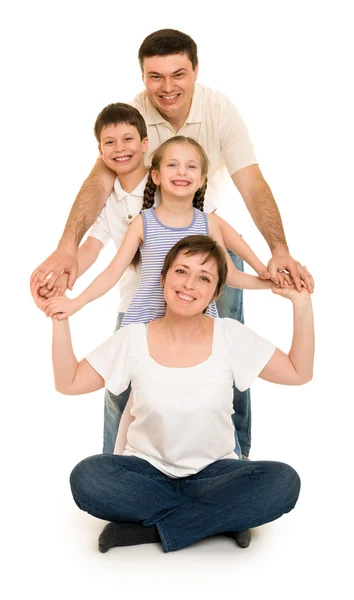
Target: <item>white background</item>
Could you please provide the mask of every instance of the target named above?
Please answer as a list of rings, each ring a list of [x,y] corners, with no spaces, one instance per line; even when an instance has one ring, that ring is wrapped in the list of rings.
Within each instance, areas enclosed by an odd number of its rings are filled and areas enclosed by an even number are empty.
[[[352,31],[348,2],[144,2],[12,2],[1,9],[2,83],[1,101],[2,229],[2,374],[1,405],[3,558],[7,556],[9,585],[6,597],[68,598],[259,597],[274,598],[349,597],[349,554],[353,548],[352,503],[349,493],[352,476],[352,250],[353,159]],[[62,397],[54,391],[50,360],[51,324],[34,306],[27,287],[30,273],[57,245],[74,197],[96,158],[96,143],[92,130],[97,113],[110,102],[130,100],[142,87],[136,52],[145,36],[162,27],[177,28],[191,35],[199,46],[200,82],[222,90],[236,103],[248,126],[263,173],[271,186],[281,212],[291,253],[312,271],[317,285],[314,299],[317,341],[315,377],[308,386],[291,389],[258,381],[253,387],[253,458],[281,460],[295,466],[302,479],[302,491],[296,510],[278,521],[255,531],[250,549],[243,551],[224,538],[208,540],[184,550],[164,556],[158,544],[114,550],[100,556],[95,542],[103,524],[78,510],[70,497],[68,473],[81,458],[101,451],[103,396],[101,392],[81,397]],[[283,349],[289,349],[292,323],[290,303],[267,292],[245,293],[246,323]],[[72,334],[78,359],[111,334],[115,322],[116,289],[72,318]],[[265,262],[268,258],[268,249],[239,198],[231,187],[223,211]],[[78,293],[113,257],[113,245],[75,288]]]

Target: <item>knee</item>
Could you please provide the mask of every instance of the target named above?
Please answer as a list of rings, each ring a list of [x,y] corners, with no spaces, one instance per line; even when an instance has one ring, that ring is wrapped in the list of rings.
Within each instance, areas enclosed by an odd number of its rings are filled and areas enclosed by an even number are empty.
[[[289,504],[289,511],[294,507],[298,499],[300,492],[301,485],[301,481],[299,476],[295,469],[289,465],[284,463],[277,463],[279,466],[279,475],[281,479],[281,485],[283,492],[284,501]]]
[[[100,458],[102,455],[89,457],[83,460],[75,466],[70,475],[70,485],[73,496],[76,502],[79,497],[84,493],[93,489],[95,478],[96,480],[95,474],[99,469]]]

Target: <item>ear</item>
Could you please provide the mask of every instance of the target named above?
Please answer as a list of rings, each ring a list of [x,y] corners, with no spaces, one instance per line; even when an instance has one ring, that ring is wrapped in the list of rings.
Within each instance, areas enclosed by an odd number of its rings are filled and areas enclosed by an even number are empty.
[[[149,145],[149,141],[147,137],[142,140],[142,142],[143,152],[146,153],[148,149]]]
[[[199,64],[197,64],[194,70],[194,80],[196,81],[198,76],[199,68]]]
[[[151,173],[151,177],[153,181],[156,186],[160,185],[160,176],[159,171],[155,170],[154,169]]]
[[[101,144],[98,144],[99,155],[100,153],[101,157],[103,153],[101,148]]]

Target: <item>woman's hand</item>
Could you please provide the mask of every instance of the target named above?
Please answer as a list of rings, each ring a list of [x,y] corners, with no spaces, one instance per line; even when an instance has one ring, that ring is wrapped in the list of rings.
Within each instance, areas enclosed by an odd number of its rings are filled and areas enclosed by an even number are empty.
[[[57,296],[48,300],[45,300],[43,309],[47,316],[59,320],[67,319],[68,317],[72,315],[80,309],[81,305],[77,298],[73,299],[70,299],[65,296]]]
[[[283,287],[277,286],[273,286],[271,291],[275,294],[280,295],[291,300],[293,302],[302,301],[302,299],[306,298],[306,302],[310,295],[310,294],[306,288],[304,287],[301,288],[301,292],[298,292],[294,284],[290,286]]]

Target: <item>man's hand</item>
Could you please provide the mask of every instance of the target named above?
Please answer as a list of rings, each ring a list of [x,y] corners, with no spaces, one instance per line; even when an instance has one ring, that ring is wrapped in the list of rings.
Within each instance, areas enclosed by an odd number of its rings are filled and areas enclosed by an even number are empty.
[[[65,319],[72,315],[76,312],[82,307],[77,298],[73,299],[70,299],[65,296],[57,296],[48,300],[44,300],[43,309],[47,316],[60,320]]]
[[[288,279],[288,274],[290,275],[298,292],[300,292],[304,286],[311,294],[314,290],[314,282],[312,277],[308,270],[297,261],[293,259],[286,248],[273,251],[273,255],[268,264],[268,270],[271,275],[271,278],[274,283],[281,283],[281,279],[287,277]]]
[[[62,273],[66,273],[68,277],[67,287],[71,290],[76,280],[78,271],[77,249],[71,248],[69,249],[59,248],[54,252],[40,265],[34,271],[31,276],[31,284],[34,279],[38,278],[43,288],[44,282],[49,274],[52,274],[46,284],[48,291],[52,290],[58,279]]]

